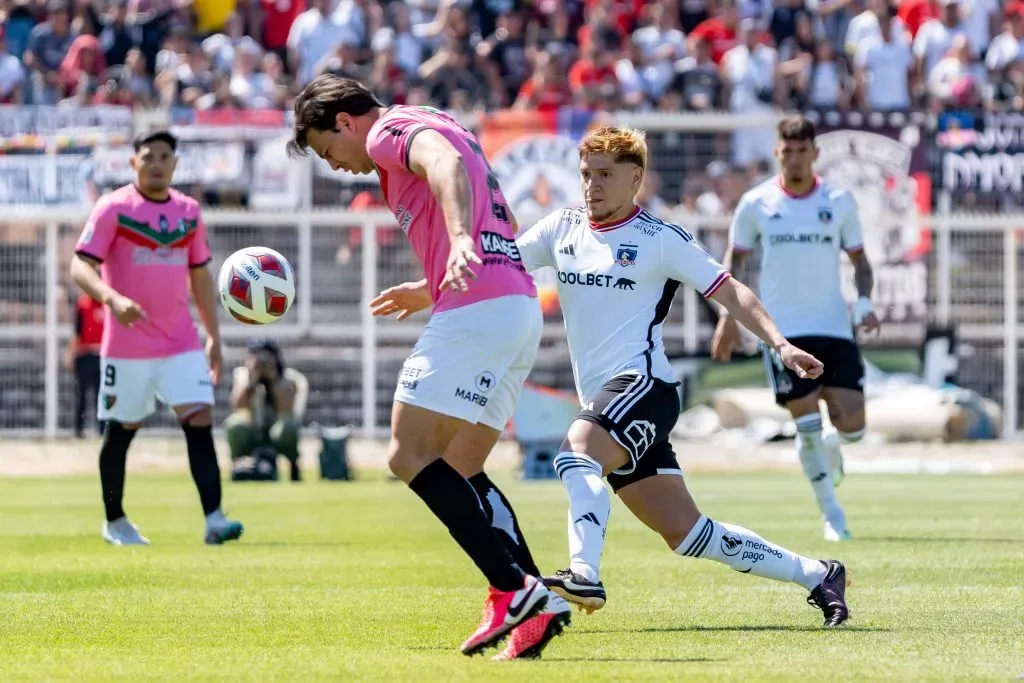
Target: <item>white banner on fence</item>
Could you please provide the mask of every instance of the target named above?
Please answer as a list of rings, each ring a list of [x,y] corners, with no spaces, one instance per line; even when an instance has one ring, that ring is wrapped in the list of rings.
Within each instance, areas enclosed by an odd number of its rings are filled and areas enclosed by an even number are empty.
[[[0,207],[44,206],[61,208],[87,206],[91,200],[89,177],[91,166],[88,155],[19,155],[15,156],[0,156]]]
[[[286,150],[288,136],[260,143],[253,158],[252,175],[249,198],[249,206],[254,209],[268,209],[272,210],[297,209],[301,200],[301,184],[309,175],[302,170],[300,163],[289,159]]]
[[[108,132],[131,133],[133,120],[132,110],[128,107],[114,106],[102,106],[79,108],[70,108],[51,106],[21,106],[9,105],[0,107],[0,136],[5,137],[29,134],[43,135],[66,134],[71,135],[76,132],[102,130]]]
[[[182,144],[178,149],[178,162],[174,174],[174,184],[207,183],[216,183],[236,180],[241,177],[244,166],[244,145],[240,143],[208,143],[206,144]],[[99,185],[119,185],[134,182],[135,175],[129,163],[134,151],[130,146],[107,148],[96,148],[93,159],[95,167],[94,180]]]

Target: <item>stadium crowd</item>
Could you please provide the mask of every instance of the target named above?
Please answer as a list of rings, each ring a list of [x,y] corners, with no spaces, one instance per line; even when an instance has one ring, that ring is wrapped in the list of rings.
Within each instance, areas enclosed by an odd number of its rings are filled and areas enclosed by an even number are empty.
[[[884,111],[980,105],[996,110],[1024,109],[1024,4],[999,0],[487,0],[307,0],[245,0],[0,0],[0,102],[34,104],[126,104],[140,107],[287,108],[296,91],[321,71],[330,70],[365,79],[389,102],[431,103],[457,111],[510,107],[541,111],[567,105],[587,108],[679,111],[721,109],[746,112],[773,106]]]

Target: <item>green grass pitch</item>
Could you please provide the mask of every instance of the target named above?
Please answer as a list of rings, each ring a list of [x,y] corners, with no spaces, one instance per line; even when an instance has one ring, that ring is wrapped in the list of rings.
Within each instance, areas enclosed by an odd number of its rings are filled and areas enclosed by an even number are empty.
[[[455,649],[477,624],[484,594],[483,580],[423,504],[402,486],[374,477],[351,483],[226,484],[226,508],[248,527],[241,543],[205,548],[196,494],[187,476],[128,476],[126,509],[154,544],[148,548],[108,548],[99,537],[101,512],[96,478],[0,479],[0,679],[97,681],[274,680],[490,681],[817,680],[1020,680],[1024,667],[1024,477],[850,476],[840,491],[858,539],[840,546],[824,543],[807,484],[798,473],[760,474],[693,474],[689,484],[707,514],[746,526],[800,553],[844,559],[852,574],[850,626],[827,633],[800,588],[746,577],[717,564],[675,556],[616,502],[607,539],[603,579],[609,591],[609,605],[590,617],[574,611],[574,627],[550,645],[543,660],[505,663],[465,658]],[[557,482],[521,483],[506,475],[497,478],[517,508],[534,552],[545,571],[566,565],[565,499]]]

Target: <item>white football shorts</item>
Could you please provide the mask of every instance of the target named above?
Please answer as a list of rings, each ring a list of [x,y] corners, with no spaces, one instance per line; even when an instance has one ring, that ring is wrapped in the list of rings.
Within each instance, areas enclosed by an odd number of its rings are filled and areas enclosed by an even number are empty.
[[[536,360],[543,329],[543,317],[538,299],[523,295],[509,295],[437,313],[432,316],[402,368],[394,397],[397,401],[474,423],[480,423],[502,431],[513,416],[524,384]]]
[[[155,411],[158,396],[169,407],[195,404],[214,405],[214,392],[205,353],[199,349],[167,357],[151,359],[122,359],[105,357],[101,359],[100,390],[98,394],[98,419],[129,423],[140,422]]]

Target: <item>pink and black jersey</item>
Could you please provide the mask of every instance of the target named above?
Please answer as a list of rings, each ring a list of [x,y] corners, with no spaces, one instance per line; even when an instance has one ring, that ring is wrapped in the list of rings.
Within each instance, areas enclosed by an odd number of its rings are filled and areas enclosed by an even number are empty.
[[[515,243],[513,219],[501,190],[476,138],[452,117],[434,108],[415,106],[393,106],[372,125],[367,142],[367,150],[379,173],[384,197],[424,268],[434,302],[434,313],[502,296],[518,294],[535,297],[536,291],[532,277],[526,272]],[[473,266],[477,279],[470,281],[468,292],[439,291],[451,246],[443,213],[426,180],[409,169],[409,150],[414,137],[424,130],[433,130],[444,136],[462,156],[469,176],[472,192],[473,237],[483,264]]]
[[[101,352],[104,357],[131,359],[162,358],[202,348],[189,308],[190,292],[190,268],[207,266],[211,256],[198,202],[174,189],[166,201],[156,201],[146,197],[132,184],[100,197],[76,245],[76,253],[100,262],[102,279],[121,294],[137,302],[148,318],[138,321],[131,327],[120,325],[107,308]]]

